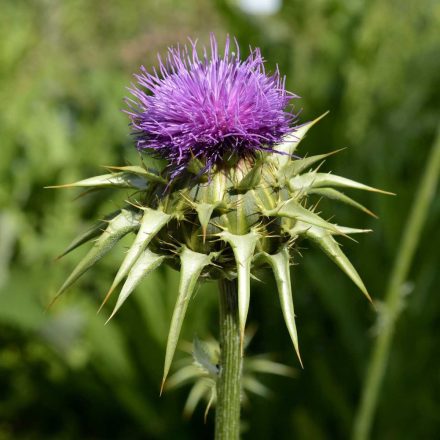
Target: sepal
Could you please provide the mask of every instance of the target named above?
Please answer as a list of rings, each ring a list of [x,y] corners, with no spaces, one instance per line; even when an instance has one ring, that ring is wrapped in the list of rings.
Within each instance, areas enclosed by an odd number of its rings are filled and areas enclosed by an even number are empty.
[[[122,288],[113,311],[107,321],[106,324],[112,319],[128,297],[142,280],[146,276],[160,266],[165,258],[165,256],[155,254],[148,249],[145,249],[130,269],[128,276]]]
[[[58,291],[55,297],[52,301],[50,305],[62,294],[81,276],[98,261],[104,257],[116,244],[118,241],[128,233],[137,229],[140,223],[140,217],[139,213],[130,210],[122,209],[121,213],[108,222],[108,226],[107,227],[84,258],[80,262]]]
[[[295,176],[299,174],[316,163],[325,159],[330,156],[342,151],[342,149],[340,149],[324,154],[316,155],[299,159],[292,160],[282,167],[280,171],[280,180],[282,184]]]
[[[61,259],[61,258],[82,245],[95,238],[102,234],[102,233],[108,225],[108,222],[122,211],[118,210],[103,218],[105,219],[97,223],[75,238],[67,247],[55,260]]]
[[[46,187],[47,188],[76,188],[74,187],[99,189],[100,188],[110,188],[114,187],[119,188],[127,188],[139,190],[143,190],[147,188],[148,183],[146,179],[140,175],[129,172],[116,172],[107,174],[101,175],[78,181],[73,183]]]
[[[311,173],[302,174],[290,179],[289,184],[291,191],[307,191],[311,188],[329,187],[338,187],[363,190],[368,191],[391,195],[395,195],[393,193],[385,191],[359,183],[359,182],[336,175],[328,173],[324,173],[310,172]]]
[[[209,222],[214,211],[220,203],[210,203],[200,202],[198,203],[194,203],[194,207],[197,213],[198,217],[202,230],[203,238],[204,243],[206,239],[207,230]]]
[[[104,300],[101,307],[106,303],[111,294],[118,285],[127,275],[134,264],[141,254],[146,248],[150,242],[166,223],[170,220],[171,216],[158,209],[142,208],[143,212],[143,216],[141,221],[139,230],[134,241],[126,255]]]
[[[298,235],[298,232],[310,239],[319,246],[332,261],[341,268],[341,269],[353,282],[362,292],[370,302],[372,302],[371,298],[363,282],[358,273],[340,247],[340,246],[329,232],[324,229],[315,226],[309,227],[305,227],[305,225],[298,225],[299,231],[294,228],[290,231],[291,235],[294,236]]]
[[[310,188],[307,192],[308,195],[314,194],[326,197],[327,198],[339,201],[362,211],[375,218],[378,218],[377,215],[372,212],[367,208],[363,205],[339,191],[333,188],[321,187],[323,188]]]
[[[284,203],[272,210],[266,210],[262,209],[262,214],[268,217],[274,216],[277,217],[284,217],[299,221],[306,224],[320,227],[332,232],[334,234],[338,234],[340,233],[336,226],[323,219],[318,215],[300,205],[294,198],[293,198]]]
[[[274,150],[280,153],[275,152],[270,155],[270,161],[274,163],[279,167],[280,167],[288,163],[292,156],[295,152],[299,144],[306,134],[310,128],[329,113],[328,111],[322,115],[314,120],[301,125],[295,128],[295,130],[284,138],[282,143],[274,147]]]
[[[162,390],[170,368],[179,337],[182,325],[186,312],[187,308],[198,279],[203,269],[211,263],[212,256],[195,252],[183,245],[180,255],[181,266],[180,271],[180,279],[177,299],[173,313],[167,343],[162,384]]]
[[[234,185],[234,189],[239,192],[244,192],[253,189],[260,183],[262,171],[263,161],[257,161],[252,167],[239,182],[238,184]]]
[[[163,177],[153,170],[138,166],[124,166],[120,167],[116,166],[105,166],[110,170],[116,170],[122,172],[131,173],[140,176],[144,178],[148,181],[166,184],[167,182]]]
[[[264,259],[268,262],[272,269],[275,277],[282,311],[286,326],[292,341],[299,361],[303,368],[303,364],[300,356],[297,330],[296,326],[290,275],[290,254],[288,248],[284,247],[280,252],[272,255],[265,253],[263,255]]]
[[[256,245],[260,236],[260,234],[253,230],[246,235],[236,235],[226,231],[222,231],[219,235],[223,241],[227,242],[232,248],[236,262],[237,267],[238,289],[238,305],[239,313],[240,335],[241,350],[243,355],[243,350],[244,334],[250,299],[250,277],[251,265]]]

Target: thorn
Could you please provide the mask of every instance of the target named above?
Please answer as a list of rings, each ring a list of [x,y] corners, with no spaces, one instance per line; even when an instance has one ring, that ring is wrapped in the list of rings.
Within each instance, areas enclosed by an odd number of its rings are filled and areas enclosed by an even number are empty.
[[[43,189],[54,189],[65,188],[72,187],[72,184],[61,184],[63,185],[58,185],[44,186]]]
[[[299,350],[296,353],[296,354],[300,364],[301,367],[304,371],[304,367],[303,363]]]
[[[106,295],[99,308],[97,312],[97,314],[99,314],[101,310],[106,303],[113,292],[116,286],[114,286],[112,285]]]
[[[75,201],[79,200],[80,198],[84,197],[89,194],[93,192],[99,191],[100,188],[89,188],[89,189],[82,192],[78,195],[73,198],[72,200]]]
[[[376,306],[375,306],[371,297],[367,290],[365,288],[365,292],[364,293],[370,303],[373,307],[374,310],[377,311]]]
[[[49,303],[45,308],[45,313],[48,313],[49,311],[55,303],[59,298],[59,295],[56,295]]]
[[[104,324],[105,327],[110,321],[113,317],[115,313],[115,311],[113,311],[111,315],[109,317]]]

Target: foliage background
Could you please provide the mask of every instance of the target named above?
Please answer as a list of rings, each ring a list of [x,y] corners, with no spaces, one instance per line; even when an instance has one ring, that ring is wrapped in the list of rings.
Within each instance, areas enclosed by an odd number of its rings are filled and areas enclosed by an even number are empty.
[[[105,192],[73,201],[76,192],[45,190],[46,185],[68,182],[96,174],[100,166],[137,161],[122,108],[125,89],[140,64],[154,65],[156,52],[164,52],[167,46],[191,36],[206,42],[212,30],[221,38],[227,33],[237,36],[243,50],[249,45],[260,46],[271,70],[277,64],[287,77],[287,88],[300,95],[301,121],[306,121],[330,109],[331,113],[312,132],[302,146],[302,153],[324,152],[341,146],[350,148],[327,161],[325,167],[347,177],[399,193],[395,198],[359,193],[361,200],[382,218],[376,221],[338,205],[330,208],[344,224],[373,228],[376,232],[344,246],[376,300],[382,299],[405,222],[439,123],[440,83],[440,4],[432,0],[327,0],[284,0],[278,13],[268,16],[251,15],[241,10],[235,1],[182,0],[107,1],[63,0],[1,0],[0,29],[0,177],[0,439],[126,439],[211,438],[213,415],[203,424],[203,407],[189,421],[181,415],[188,388],[159,396],[164,345],[176,291],[176,273],[164,269],[144,283],[109,326],[102,326],[109,309],[97,316],[96,309],[110,283],[124,245],[84,278],[47,314],[43,309],[85,248],[55,263],[53,259],[73,237],[120,200],[114,193]],[[274,391],[270,401],[256,397],[244,412],[245,438],[326,439],[349,438],[378,317],[354,287],[332,263],[312,248],[305,250],[293,272],[300,339],[305,367],[294,379],[276,378],[261,379]],[[429,213],[405,290],[404,309],[400,317],[374,427],[374,439],[434,439],[440,430],[439,320],[439,235],[440,201],[437,197]],[[249,353],[272,352],[279,361],[298,367],[281,315],[270,277],[254,285],[250,321],[259,327]],[[190,308],[183,332],[185,340],[217,334],[216,286],[202,285]]]

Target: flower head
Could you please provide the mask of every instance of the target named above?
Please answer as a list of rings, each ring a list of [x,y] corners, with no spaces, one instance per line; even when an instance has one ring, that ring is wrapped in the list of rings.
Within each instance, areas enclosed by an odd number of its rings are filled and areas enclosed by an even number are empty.
[[[58,291],[57,297],[64,293],[78,278],[101,259],[127,234],[136,233],[102,305],[124,281],[110,320],[114,316],[143,278],[164,263],[180,271],[178,295],[171,321],[165,358],[163,384],[169,372],[184,318],[198,280],[236,280],[240,342],[242,351],[250,298],[250,279],[269,267],[274,273],[283,316],[295,350],[300,358],[290,279],[290,267],[297,255],[298,246],[303,238],[312,241],[344,271],[366,297],[371,299],[364,283],[338,243],[338,237],[370,231],[346,227],[328,221],[316,211],[316,197],[340,201],[373,215],[368,209],[340,191],[345,188],[381,192],[377,189],[337,175],[320,171],[322,161],[333,152],[300,158],[294,155],[308,130],[323,117],[292,127],[294,115],[285,109],[295,96],[286,92],[278,73],[266,75],[260,52],[254,49],[246,60],[240,61],[238,50],[232,54],[228,39],[222,56],[219,55],[215,38],[211,36],[211,52],[209,58],[206,49],[200,59],[194,42],[190,48],[170,49],[166,61],[160,63],[160,72],[147,73],[145,69],[137,77],[139,85],[131,90],[135,98],[129,113],[136,136],[138,148],[168,160],[168,168],[156,161],[120,167],[109,167],[112,172],[63,186],[96,189],[113,187],[132,190],[132,195],[121,207],[72,242],[62,255],[97,237],[93,245]],[[197,157],[201,164],[188,163]],[[211,171],[208,178],[202,171]]]
[[[270,150],[287,134],[293,131],[292,124],[295,116],[287,108],[291,100],[297,96],[286,91],[278,70],[272,76],[266,73],[263,60],[259,49],[253,49],[247,59],[241,61],[237,42],[235,52],[231,52],[228,37],[223,54],[219,54],[216,38],[211,36],[210,57],[205,48],[200,58],[197,52],[196,42],[192,42],[190,48],[170,48],[165,63],[159,56],[159,72],[148,73],[144,66],[136,77],[138,85],[129,90],[137,100],[129,100],[129,113],[138,150],[146,149],[169,162],[174,174],[181,172],[192,158],[196,157],[202,160],[208,170],[219,161],[233,155],[240,157],[252,156],[257,150]]]

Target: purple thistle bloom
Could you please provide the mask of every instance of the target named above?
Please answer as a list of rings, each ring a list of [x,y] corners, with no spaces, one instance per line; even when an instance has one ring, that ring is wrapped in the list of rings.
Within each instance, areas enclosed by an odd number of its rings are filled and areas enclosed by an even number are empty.
[[[297,96],[285,91],[285,79],[280,77],[278,69],[271,75],[266,74],[263,59],[259,49],[253,49],[247,59],[242,62],[239,57],[239,49],[236,41],[236,53],[230,53],[230,42],[228,36],[223,55],[219,55],[216,39],[212,34],[210,58],[205,47],[201,58],[196,52],[196,42],[191,42],[191,48],[170,48],[165,62],[159,57],[159,74],[154,68],[151,74],[142,65],[141,73],[135,76],[140,87],[133,86],[130,91],[137,100],[128,99],[130,117],[138,149],[148,151],[167,160],[174,176],[183,171],[190,160],[195,157],[203,161],[207,170],[223,159],[235,154],[239,157],[252,156],[256,150],[273,150],[273,146],[294,129],[291,125],[295,118],[294,114],[286,109],[291,100]]]

